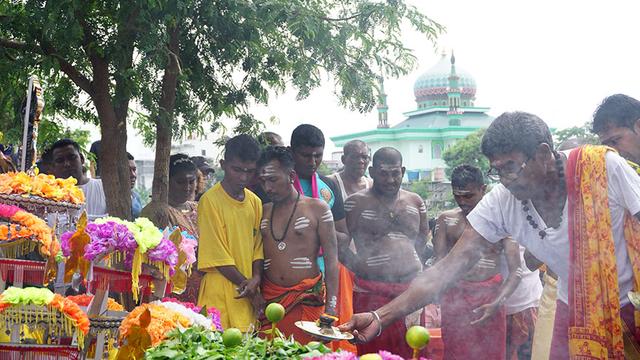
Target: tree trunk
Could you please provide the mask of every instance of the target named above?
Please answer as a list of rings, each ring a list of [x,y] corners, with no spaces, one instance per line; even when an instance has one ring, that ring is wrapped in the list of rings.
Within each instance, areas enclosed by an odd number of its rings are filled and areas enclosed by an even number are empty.
[[[168,198],[169,186],[168,182],[169,174],[169,161],[171,150],[172,129],[171,127],[174,121],[174,112],[176,97],[178,77],[180,69],[178,62],[179,57],[178,30],[176,26],[170,26],[167,31],[169,36],[168,51],[168,55],[169,61],[165,69],[162,81],[162,91],[158,106],[158,115],[156,121],[156,142],[155,153],[154,174],[152,190],[152,202],[144,214],[151,217],[155,220],[156,226],[164,227],[168,220],[166,210],[168,207]]]
[[[110,98],[108,82],[108,77],[99,76],[95,71],[93,84],[95,91],[92,99],[98,113],[102,135],[100,156],[101,170],[101,175],[109,215],[125,219],[131,219],[131,198],[129,190],[130,185],[128,162],[126,152],[127,138],[126,119],[118,119]]]

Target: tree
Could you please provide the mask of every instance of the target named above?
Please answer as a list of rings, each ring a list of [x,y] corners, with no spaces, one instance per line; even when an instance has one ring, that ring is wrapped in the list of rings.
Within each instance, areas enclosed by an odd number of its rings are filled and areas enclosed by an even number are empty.
[[[415,58],[399,39],[407,23],[433,41],[444,28],[402,1],[344,0],[220,0],[108,0],[14,0],[0,4],[0,67],[16,68],[23,72],[37,72],[41,77],[57,79],[53,84],[76,91],[63,91],[57,105],[71,114],[95,113],[101,129],[103,147],[112,151],[102,153],[100,161],[105,173],[115,175],[103,178],[109,214],[127,218],[130,213],[130,197],[120,191],[120,184],[127,184],[128,174],[126,156],[126,125],[130,104],[137,106],[134,124],[157,143],[152,194],[160,212],[166,204],[168,195],[168,163],[171,139],[187,132],[201,132],[204,121],[212,121],[212,130],[220,126],[219,118],[224,114],[237,120],[235,132],[258,132],[261,124],[248,113],[249,104],[268,102],[268,88],[280,93],[290,84],[298,90],[298,98],[306,98],[320,83],[324,72],[334,83],[341,104],[357,111],[369,111],[376,103],[376,76],[397,76],[405,74],[415,66]],[[91,102],[81,102],[80,91],[87,95]]]
[[[456,166],[464,164],[473,165],[479,167],[485,174],[489,169],[489,163],[486,157],[482,154],[480,145],[485,129],[479,129],[479,130],[458,141],[453,145],[444,151],[443,158],[447,166],[446,173],[449,178],[452,171]]]
[[[560,145],[563,142],[568,139],[576,138],[581,142],[589,144],[600,144],[597,136],[591,132],[592,126],[592,122],[587,122],[580,126],[576,126],[560,130],[554,132],[554,139],[556,147]]]

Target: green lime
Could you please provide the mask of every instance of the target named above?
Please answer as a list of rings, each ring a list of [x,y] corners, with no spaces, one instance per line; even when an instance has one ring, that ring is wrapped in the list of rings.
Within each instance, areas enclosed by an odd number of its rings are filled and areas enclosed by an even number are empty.
[[[266,307],[265,311],[265,315],[268,320],[273,323],[276,323],[283,319],[285,315],[285,309],[281,304],[277,303],[271,303]]]
[[[223,344],[227,347],[234,347],[241,344],[243,335],[241,331],[239,329],[235,328],[229,328],[225,330],[224,331],[222,335]]]
[[[430,339],[430,335],[428,331],[425,327],[419,326],[413,326],[408,329],[405,335],[405,338],[409,346],[413,349],[421,349],[428,344]]]

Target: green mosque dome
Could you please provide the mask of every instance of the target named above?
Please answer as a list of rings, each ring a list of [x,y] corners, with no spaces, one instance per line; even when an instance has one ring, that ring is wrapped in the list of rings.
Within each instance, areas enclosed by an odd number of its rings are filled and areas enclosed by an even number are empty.
[[[414,94],[419,108],[423,108],[437,106],[448,106],[447,95],[449,88],[452,65],[450,59],[447,55],[442,53],[441,60],[419,77],[414,84]],[[458,78],[458,85],[460,93],[462,107],[468,107],[472,106],[475,99],[476,89],[476,84],[475,80],[471,74],[456,65],[456,74]]]

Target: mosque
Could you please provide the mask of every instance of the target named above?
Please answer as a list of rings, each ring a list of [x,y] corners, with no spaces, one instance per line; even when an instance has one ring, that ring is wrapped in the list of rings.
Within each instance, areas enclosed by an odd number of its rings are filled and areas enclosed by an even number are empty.
[[[367,143],[373,153],[379,148],[389,146],[396,148],[403,154],[404,165],[407,171],[405,180],[412,181],[423,179],[434,181],[445,181],[444,169],[446,165],[442,157],[443,151],[454,143],[479,129],[488,127],[494,118],[487,114],[489,107],[475,107],[476,82],[469,73],[460,68],[456,68],[456,60],[453,54],[449,57],[443,53],[440,61],[415,80],[414,91],[417,109],[404,113],[406,119],[390,127],[388,116],[387,96],[382,86],[378,107],[378,124],[376,129],[331,137],[335,145],[340,148],[350,140],[358,139]]]

